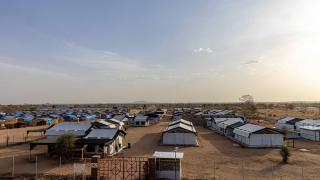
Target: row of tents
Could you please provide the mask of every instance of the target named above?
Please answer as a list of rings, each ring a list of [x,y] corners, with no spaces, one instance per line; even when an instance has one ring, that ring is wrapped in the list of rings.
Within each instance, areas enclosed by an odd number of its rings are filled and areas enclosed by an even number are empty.
[[[316,141],[320,141],[320,136],[319,138],[320,132],[320,120],[305,119],[290,117],[284,117],[286,118],[279,119],[275,124],[275,128],[279,130],[282,130],[285,126],[289,132],[286,136],[288,137],[286,138],[302,138],[311,140]]]
[[[250,124],[245,123],[242,118],[207,118],[207,126],[211,129],[233,140],[246,147],[258,148],[263,147],[281,147],[283,144],[284,136],[282,132],[278,130],[256,125]]]

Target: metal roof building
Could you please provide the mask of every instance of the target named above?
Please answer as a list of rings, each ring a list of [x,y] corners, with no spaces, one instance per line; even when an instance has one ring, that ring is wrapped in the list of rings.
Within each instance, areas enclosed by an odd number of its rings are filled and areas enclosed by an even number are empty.
[[[247,125],[240,126],[234,129],[234,135],[235,135],[234,139],[240,143],[248,147],[281,147],[283,144],[283,139],[284,135],[280,132],[275,130],[260,126],[251,124],[245,124]]]
[[[178,152],[160,152],[156,151],[153,155],[153,159],[154,157],[156,160],[156,179],[177,179],[177,180],[181,179],[181,173],[182,169],[181,165],[181,161],[184,155],[184,153]]]
[[[164,131],[162,135],[162,144],[165,145],[197,145],[197,143],[196,139],[197,133],[192,123],[184,120],[178,120],[180,121],[175,122],[177,121],[172,122]]]
[[[55,136],[59,136],[65,134],[73,134],[77,136],[83,136],[87,134],[92,126],[91,124],[82,124],[74,123],[70,123],[68,124],[57,124],[53,126],[45,132],[45,136],[46,135],[48,139],[53,137]]]
[[[148,116],[139,115],[135,117],[134,120],[134,126],[148,126],[149,124]]]
[[[109,122],[107,122],[103,119],[99,119],[101,120],[97,120],[92,124],[95,126],[99,128],[100,129],[111,129],[116,128],[116,125]]]

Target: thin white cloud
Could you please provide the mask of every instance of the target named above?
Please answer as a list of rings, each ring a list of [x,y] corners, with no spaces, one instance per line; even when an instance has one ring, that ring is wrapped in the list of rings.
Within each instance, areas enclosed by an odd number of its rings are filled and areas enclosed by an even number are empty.
[[[209,48],[198,48],[193,50],[195,51],[193,52],[203,52],[201,51],[205,52],[210,53],[213,51]]]
[[[254,64],[262,62],[261,60],[250,60],[248,61],[239,63],[245,65]]]

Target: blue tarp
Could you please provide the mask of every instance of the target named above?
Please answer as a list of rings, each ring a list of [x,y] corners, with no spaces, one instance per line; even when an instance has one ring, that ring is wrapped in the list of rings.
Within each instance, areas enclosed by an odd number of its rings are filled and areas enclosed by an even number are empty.
[[[50,115],[49,118],[56,119],[60,120],[60,116],[58,115]]]
[[[71,119],[74,118],[72,119],[78,118],[76,116],[72,115],[66,115],[68,116],[64,116],[64,121],[70,121],[70,119]]]
[[[33,120],[34,118],[34,116],[26,116],[24,117],[23,117],[25,122],[28,122]]]
[[[47,123],[47,124],[51,125],[52,123],[52,119],[50,118],[44,118],[44,119]]]
[[[89,121],[93,119],[92,116],[88,115],[81,115],[80,118],[85,118],[86,121]]]
[[[105,114],[101,114],[101,119],[106,119],[107,117],[107,115]]]
[[[3,118],[4,120],[9,119],[13,119],[17,117],[14,116],[4,116]]]

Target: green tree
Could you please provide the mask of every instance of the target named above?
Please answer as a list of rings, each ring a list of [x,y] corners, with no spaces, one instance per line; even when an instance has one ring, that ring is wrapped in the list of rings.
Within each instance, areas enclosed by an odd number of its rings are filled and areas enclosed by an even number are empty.
[[[72,134],[63,134],[65,135],[61,135],[58,139],[57,137],[56,143],[54,148],[58,153],[58,155],[62,157],[67,160],[68,160],[73,157],[74,147],[75,149],[76,136]]]
[[[280,150],[280,155],[282,156],[282,160],[284,163],[288,163],[289,159],[289,158],[291,155],[290,149],[286,146],[283,145]]]
[[[52,108],[56,108],[57,106],[56,105],[52,105]]]
[[[288,128],[285,126],[283,126],[282,129],[282,133],[286,135],[290,134],[289,133]]]

